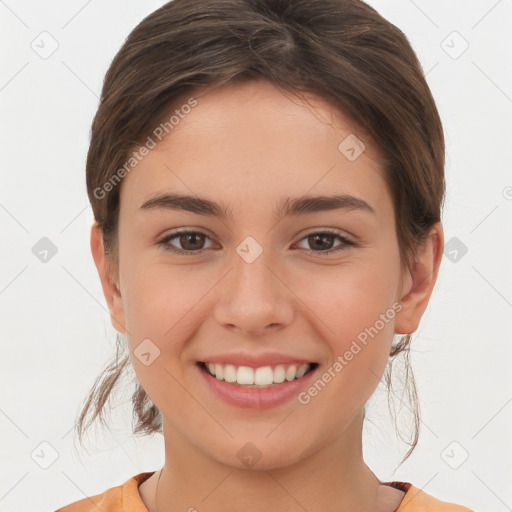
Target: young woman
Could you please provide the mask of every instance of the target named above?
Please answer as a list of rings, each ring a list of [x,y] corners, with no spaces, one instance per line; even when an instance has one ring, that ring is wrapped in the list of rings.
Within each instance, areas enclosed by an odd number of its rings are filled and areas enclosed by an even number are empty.
[[[124,357],[99,378],[79,419],[79,434],[104,411],[105,402],[122,372],[131,363],[139,382],[133,399],[137,433],[162,433],[165,441],[165,464],[159,471],[137,474],[122,485],[61,508],[59,512],[269,511],[469,511],[465,507],[440,501],[407,482],[381,482],[366,464],[362,454],[362,426],[367,402],[394,356],[406,353],[435,286],[443,249],[441,210],[444,194],[444,138],[438,112],[418,61],[404,34],[361,0],[173,0],[146,18],[132,31],[108,70],[93,127],[87,163],[87,187],[95,218],[91,233],[92,252]]]

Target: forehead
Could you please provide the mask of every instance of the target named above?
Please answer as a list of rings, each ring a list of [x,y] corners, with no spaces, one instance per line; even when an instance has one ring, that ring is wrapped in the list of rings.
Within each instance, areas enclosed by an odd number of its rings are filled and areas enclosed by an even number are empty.
[[[211,196],[226,204],[246,204],[245,200],[258,201],[258,205],[279,202],[280,197],[298,197],[305,194],[328,195],[335,191],[363,197],[368,202],[378,203],[389,199],[382,169],[378,166],[379,153],[368,137],[326,101],[314,95],[299,97],[280,89],[265,81],[252,81],[199,92],[193,96],[197,104],[192,108],[180,108],[179,103],[169,115],[169,120],[174,113],[172,128],[168,125],[169,134],[150,151],[123,180],[121,191],[121,203],[133,210],[138,208],[149,198],[166,189],[203,197]],[[346,150],[351,144],[358,154],[362,148],[361,141],[365,149],[355,160]],[[183,100],[184,106],[192,95],[188,95]]]

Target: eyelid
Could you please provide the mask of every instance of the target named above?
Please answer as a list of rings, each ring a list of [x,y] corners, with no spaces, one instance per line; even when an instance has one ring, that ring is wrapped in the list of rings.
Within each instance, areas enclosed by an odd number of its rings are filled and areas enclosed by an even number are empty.
[[[323,228],[313,228],[309,231],[302,235],[301,240],[305,237],[313,235],[319,233],[326,234],[335,235],[339,236],[343,238],[349,239],[355,243],[355,240],[353,236],[347,232],[338,228],[325,227]]]

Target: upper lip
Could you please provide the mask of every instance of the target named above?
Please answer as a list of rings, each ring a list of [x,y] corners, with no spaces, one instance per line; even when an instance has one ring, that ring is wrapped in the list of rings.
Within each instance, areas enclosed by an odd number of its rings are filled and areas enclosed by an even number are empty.
[[[314,362],[311,360],[289,355],[282,354],[274,352],[269,352],[256,354],[252,354],[244,352],[240,352],[236,353],[229,353],[206,357],[200,362],[223,364],[231,364],[235,366],[244,366],[256,368],[258,367],[292,364],[302,365],[303,364],[310,364]]]

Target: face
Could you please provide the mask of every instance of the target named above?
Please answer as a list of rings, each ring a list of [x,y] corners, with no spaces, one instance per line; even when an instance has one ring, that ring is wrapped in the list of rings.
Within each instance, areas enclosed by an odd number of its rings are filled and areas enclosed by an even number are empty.
[[[122,181],[118,237],[118,276],[120,288],[109,302],[115,327],[126,335],[137,379],[163,415],[166,435],[223,464],[244,468],[243,451],[260,456],[259,467],[280,467],[335,445],[347,431],[376,387],[386,365],[394,332],[405,329],[398,324],[405,310],[400,302],[413,281],[402,277],[392,199],[378,162],[379,155],[369,140],[325,101],[310,95],[308,102],[284,93],[265,81],[227,86],[195,96],[198,104],[179,120],[168,137],[158,144]],[[191,195],[197,202],[171,200],[167,194]],[[267,387],[259,388],[228,381],[250,382],[251,376]],[[340,196],[338,203],[310,199]],[[352,133],[364,143],[365,149],[354,143]],[[225,381],[206,373],[209,369]],[[301,200],[304,208],[293,208]]]

